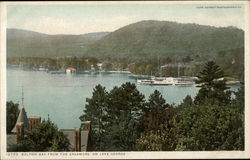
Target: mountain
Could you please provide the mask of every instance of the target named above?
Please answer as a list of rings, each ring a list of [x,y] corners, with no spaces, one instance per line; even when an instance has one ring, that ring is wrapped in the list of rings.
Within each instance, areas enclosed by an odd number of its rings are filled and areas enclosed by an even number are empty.
[[[240,48],[244,48],[244,31],[234,27],[217,27],[194,24],[187,24],[165,21],[146,20],[148,21],[142,21],[125,26],[111,33],[107,32],[90,33],[81,35],[48,35],[35,32],[16,29],[7,29],[7,57],[49,57],[80,56],[86,56],[104,59],[108,58],[119,59],[126,59],[132,62],[137,61],[152,59],[159,57],[168,57],[176,59],[189,56],[198,60],[206,60],[209,58],[216,58],[220,52]]]
[[[107,35],[110,32],[100,32],[90,33],[79,35],[51,35],[30,31],[18,29],[7,29],[7,57],[53,57],[60,56],[58,57],[70,56],[82,56],[85,51],[87,46]]]
[[[89,46],[85,55],[94,57],[105,58],[111,57],[120,59],[129,58],[131,61],[154,58],[158,56],[174,58],[180,58],[184,56],[200,57],[205,58],[211,58],[216,56],[218,52],[244,47],[244,31],[234,27],[216,27],[194,24],[187,24],[165,21],[146,20],[148,21],[142,21],[125,26],[107,35]]]

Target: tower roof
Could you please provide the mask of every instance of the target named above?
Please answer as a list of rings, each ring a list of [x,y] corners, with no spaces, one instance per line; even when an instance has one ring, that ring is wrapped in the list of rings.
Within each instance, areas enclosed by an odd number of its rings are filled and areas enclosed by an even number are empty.
[[[13,133],[16,133],[16,125],[23,123],[24,125],[24,129],[28,129],[29,127],[29,123],[26,112],[24,108],[23,107],[20,111],[19,115],[17,119],[17,121],[13,129],[12,130]]]

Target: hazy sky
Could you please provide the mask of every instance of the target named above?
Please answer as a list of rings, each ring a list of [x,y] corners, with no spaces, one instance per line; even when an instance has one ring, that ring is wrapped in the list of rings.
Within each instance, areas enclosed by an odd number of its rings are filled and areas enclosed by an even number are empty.
[[[50,34],[82,34],[92,32],[113,31],[129,24],[143,20],[150,20],[173,21],[184,23],[193,23],[216,26],[235,26],[244,30],[244,8],[240,5],[225,4],[221,5],[208,5],[198,4],[194,5],[188,4],[185,5],[167,4],[95,4],[59,5],[7,5],[7,28],[17,28],[30,30]],[[211,8],[204,8],[209,7]]]

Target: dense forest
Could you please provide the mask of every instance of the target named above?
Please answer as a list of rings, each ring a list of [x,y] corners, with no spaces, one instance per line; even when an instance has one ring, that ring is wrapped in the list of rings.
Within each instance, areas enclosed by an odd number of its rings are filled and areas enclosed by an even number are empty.
[[[144,59],[148,60],[158,56],[179,58],[187,56],[191,56],[191,58],[198,58],[216,57],[216,53],[233,49],[244,47],[244,31],[240,29],[232,27],[221,27],[221,28],[209,26],[193,24],[187,24],[165,21],[156,21],[151,20],[147,21],[142,21],[125,26],[113,32],[92,33],[80,35],[48,35],[29,31],[14,29],[7,29],[7,57],[46,57],[48,58],[70,56],[93,56],[98,59],[102,58],[121,59],[125,58],[134,61]]]
[[[108,34],[108,32],[101,32],[91,33],[79,35],[49,35],[31,31],[9,28],[11,29],[7,29],[7,57],[40,57],[53,58],[57,57],[78,56],[82,56],[86,49],[86,46],[98,40],[104,36]]]
[[[127,58],[132,61],[140,61],[144,59],[150,59],[155,58],[158,56],[165,57],[169,57],[177,59],[189,56],[197,61],[209,58],[215,58],[217,52],[240,48],[244,48],[244,31],[233,27],[220,27],[222,28],[193,24],[187,24],[165,21],[157,21],[150,20],[146,21],[142,21],[128,25],[108,34],[104,37],[89,46],[86,55],[100,57],[98,58],[109,57],[120,59],[121,58]]]

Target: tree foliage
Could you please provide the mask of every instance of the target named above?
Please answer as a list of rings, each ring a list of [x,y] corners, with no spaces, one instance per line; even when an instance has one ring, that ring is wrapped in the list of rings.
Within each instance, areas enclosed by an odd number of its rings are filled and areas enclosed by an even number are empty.
[[[135,141],[139,135],[138,133],[139,125],[139,120],[143,112],[145,105],[144,95],[139,92],[134,84],[128,82],[120,86],[122,87],[115,87],[110,91],[109,95],[108,108],[107,112],[108,114],[107,139],[107,146],[111,146],[115,150],[121,150],[128,151],[133,150],[135,145]]]
[[[11,101],[7,102],[6,112],[7,111],[6,117],[7,117],[6,121],[7,125],[6,125],[7,127],[6,128],[7,134],[11,133],[11,131],[14,127],[16,123],[19,113],[20,112],[18,108],[19,104],[16,104]]]
[[[227,91],[227,87],[224,80],[220,80],[224,75],[221,69],[213,62],[208,62],[201,74],[197,82],[201,88],[193,100],[191,96],[186,96],[181,104],[177,106],[173,106],[168,104],[159,91],[155,91],[151,94],[146,103],[144,96],[137,89],[135,84],[129,83],[122,84],[120,87],[115,87],[108,92],[102,86],[98,85],[94,90],[92,97],[87,100],[86,109],[84,115],[80,118],[83,120],[91,120],[94,124],[94,135],[101,138],[94,138],[95,149],[103,151],[129,151],[133,150],[144,151],[194,151],[235,150],[244,150],[244,88],[240,88],[237,92],[234,92],[235,96],[231,98],[231,93]]]
[[[157,90],[155,90],[154,93],[152,93],[149,97],[148,102],[146,104],[146,112],[150,112],[152,109],[161,108],[165,108],[169,106],[170,105],[166,104],[166,100],[162,97],[161,93]]]
[[[132,150],[135,144],[135,140],[138,136],[138,132],[139,118],[143,114],[144,100],[144,96],[136,88],[135,84],[130,83],[126,83],[118,87],[114,87],[110,92],[106,92],[104,87],[100,85],[96,86],[93,92],[92,98],[87,98],[86,108],[83,115],[79,118],[82,120],[91,120],[93,125],[93,141],[95,150]]]
[[[175,130],[173,126],[173,117],[174,117],[176,113],[176,109],[166,103],[165,99],[164,99],[159,91],[155,90],[149,97],[147,104],[146,102],[147,109],[145,113],[141,118],[141,126],[142,128],[140,136],[136,141],[136,149],[139,150],[153,151],[170,150],[174,150],[176,144],[175,141]]]
[[[56,125],[49,120],[45,121],[44,119],[41,124],[38,125],[30,131],[27,132],[23,140],[19,144],[15,145],[10,148],[11,151],[59,151],[69,151],[69,145],[70,145],[69,141],[65,135],[60,131],[58,129]]]
[[[180,107],[184,106],[182,107],[186,106],[189,106],[193,104],[193,100],[191,96],[189,95],[187,95],[183,100],[181,104],[178,106]]]
[[[175,150],[181,150],[200,151],[204,150],[208,151],[215,150],[244,150],[244,115],[239,110],[237,105],[231,105],[221,106],[221,104],[215,104],[208,100],[207,100],[201,104],[192,104],[194,105],[184,107],[180,110],[176,119],[176,126],[178,138],[178,144]]]
[[[140,137],[140,138],[136,140],[136,149],[140,151],[172,151],[175,149],[176,145],[175,141],[176,141],[175,131],[176,130],[173,128],[168,129],[155,131],[153,130],[147,132],[143,132]]]
[[[85,114],[80,117],[80,120],[85,121],[91,121],[92,125],[92,139],[93,145],[95,150],[103,150],[104,145],[103,144],[102,140],[104,135],[105,119],[107,115],[106,113],[107,111],[107,96],[108,94],[104,87],[100,86],[102,85],[97,85],[94,89],[92,94],[92,98],[87,98],[84,112]]]
[[[225,86],[227,85],[226,84],[224,78],[224,73],[220,68],[218,65],[216,65],[214,61],[211,61],[207,62],[204,68],[200,73],[198,77],[199,78],[196,82],[198,85],[199,83],[201,88],[195,98],[195,103],[201,103],[206,99],[210,99],[216,101],[218,101],[222,103],[226,103],[230,102],[231,96],[231,92],[229,91],[225,91],[229,88]]]

